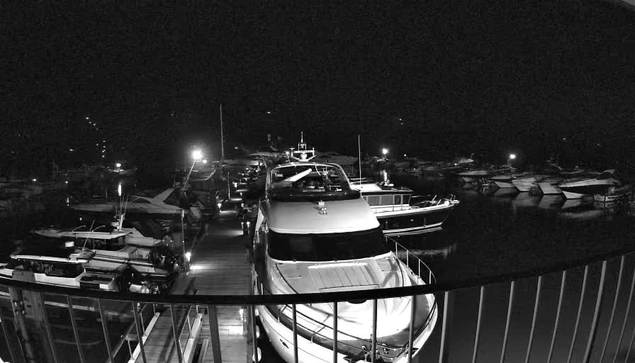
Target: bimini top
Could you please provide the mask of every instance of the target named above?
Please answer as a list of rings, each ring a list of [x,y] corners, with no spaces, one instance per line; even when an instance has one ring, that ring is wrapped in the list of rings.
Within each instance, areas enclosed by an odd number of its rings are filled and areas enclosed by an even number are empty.
[[[311,202],[307,201],[293,202],[269,201],[261,205],[268,221],[268,228],[275,232],[282,233],[309,234],[342,233],[368,230],[379,227],[379,223],[372,211],[365,201],[359,197],[355,199]]]
[[[360,198],[359,192],[351,188],[349,181],[345,173],[339,165],[330,163],[294,162],[279,165],[269,170],[267,177],[266,191],[267,197],[273,200],[284,201],[314,201],[347,200]]]

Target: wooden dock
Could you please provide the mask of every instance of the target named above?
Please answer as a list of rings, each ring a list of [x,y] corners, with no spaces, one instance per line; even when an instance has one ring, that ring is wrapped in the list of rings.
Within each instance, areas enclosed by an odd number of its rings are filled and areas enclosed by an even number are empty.
[[[233,218],[215,220],[202,230],[192,244],[191,251],[190,271],[177,280],[172,290],[172,294],[188,294],[195,291],[197,295],[246,295],[251,293],[250,289],[251,269],[248,248],[250,242],[242,233],[239,222]],[[246,363],[251,362],[252,349],[247,321],[248,314],[246,308],[239,306],[217,306],[222,363]],[[152,330],[148,334],[145,345],[146,357],[147,362],[178,362],[178,358],[170,347],[174,345],[170,311],[167,310],[158,316]],[[199,310],[205,314],[190,314],[194,323],[184,329],[188,331],[198,328],[197,341],[203,346],[197,362],[214,362],[207,310],[207,306],[201,306]],[[181,332],[181,341],[182,349],[186,354],[186,343]],[[200,317],[199,326],[195,328],[196,316]]]

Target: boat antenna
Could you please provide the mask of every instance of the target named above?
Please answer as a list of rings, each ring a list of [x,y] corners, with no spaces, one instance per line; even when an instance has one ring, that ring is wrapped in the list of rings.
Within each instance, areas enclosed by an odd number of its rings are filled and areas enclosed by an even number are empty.
[[[88,240],[88,237],[86,237],[84,242],[82,246],[82,249],[83,251]],[[91,224],[91,226],[89,230],[90,231],[92,232],[93,230],[93,228],[95,221],[94,219]]]
[[[359,183],[361,186],[362,182],[362,167],[361,156],[361,136],[362,135],[358,134],[358,159],[359,177]]]

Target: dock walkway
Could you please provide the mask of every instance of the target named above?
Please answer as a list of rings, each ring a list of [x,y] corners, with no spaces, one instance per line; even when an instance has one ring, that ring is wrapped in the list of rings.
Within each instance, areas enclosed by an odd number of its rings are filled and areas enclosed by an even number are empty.
[[[197,295],[243,295],[250,294],[250,280],[251,270],[248,251],[249,241],[242,233],[239,222],[233,218],[218,219],[205,226],[189,248],[191,252],[190,271],[179,277],[172,290],[172,294],[191,294],[194,290]],[[241,306],[218,306],[217,313],[221,346],[222,363],[245,363],[251,361],[251,346],[248,329],[246,312]],[[173,346],[173,334],[170,322],[171,316],[169,310],[161,314],[146,342],[149,349],[167,353],[165,346]],[[207,350],[200,353],[198,362],[214,362],[213,358],[208,316],[204,316],[200,322],[202,325],[198,339]],[[152,363],[155,355],[163,361],[176,361],[174,355],[168,357],[164,354],[146,354],[147,361]],[[200,311],[206,311],[207,307],[201,307]]]

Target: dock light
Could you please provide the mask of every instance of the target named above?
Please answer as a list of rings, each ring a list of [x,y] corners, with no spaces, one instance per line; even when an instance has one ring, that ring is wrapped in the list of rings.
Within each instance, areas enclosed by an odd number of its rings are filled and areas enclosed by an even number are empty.
[[[382,148],[382,154],[384,157],[388,154],[389,150],[386,148]]]
[[[509,159],[512,160],[516,159],[516,154],[510,153],[509,155]]]
[[[207,164],[208,162],[208,160],[206,159],[204,159],[202,160],[203,164]]]
[[[191,258],[191,252],[187,251],[189,252],[186,252],[185,257],[188,263],[190,262]]]
[[[191,174],[194,167],[197,161],[201,160],[203,158],[203,154],[201,150],[200,149],[197,149],[193,150],[191,155],[193,159],[193,162],[185,180],[184,184],[187,185]]]
[[[122,164],[121,163],[117,163],[116,162],[115,167],[119,169],[120,167],[121,169]]]

